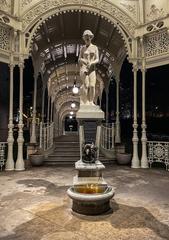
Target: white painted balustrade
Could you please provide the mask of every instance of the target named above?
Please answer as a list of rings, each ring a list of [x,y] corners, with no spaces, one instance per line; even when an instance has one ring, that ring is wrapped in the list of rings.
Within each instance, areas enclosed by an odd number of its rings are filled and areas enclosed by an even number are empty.
[[[150,168],[154,162],[159,162],[165,164],[166,168],[166,170],[168,170],[169,162],[169,142],[155,141],[149,141],[147,142],[148,150],[148,161],[150,165]]]
[[[5,164],[6,159],[5,158],[5,153],[7,146],[7,142],[0,142],[0,168],[2,172],[2,169]]]
[[[40,145],[39,143],[40,148],[44,150],[45,151],[46,151],[53,147],[54,140],[53,142],[54,134],[54,125],[53,121],[52,123],[42,123],[41,121],[40,126]]]
[[[101,147],[108,150],[113,149],[115,146],[115,124],[113,123],[104,123],[103,125],[102,123],[101,130]]]

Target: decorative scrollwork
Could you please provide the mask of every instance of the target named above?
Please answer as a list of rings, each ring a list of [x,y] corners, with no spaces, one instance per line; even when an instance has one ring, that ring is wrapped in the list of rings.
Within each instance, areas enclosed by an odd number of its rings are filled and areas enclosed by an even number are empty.
[[[0,0],[0,10],[2,10],[6,12],[11,13],[11,1],[5,0]]]
[[[127,9],[132,15],[136,16],[136,5],[132,5],[128,4],[122,2],[122,3],[119,4],[122,5],[125,9],[126,7],[126,11]]]
[[[167,142],[148,141],[148,160],[150,164],[150,166],[151,166],[153,162],[160,162],[165,164],[166,166],[166,170],[169,164],[169,143]]]
[[[151,57],[160,55],[164,53],[168,53],[169,51],[169,38],[168,34],[166,30],[162,30],[164,31],[157,32],[154,34],[150,36],[147,36],[145,40],[146,57]]]
[[[6,161],[5,157],[5,153],[7,145],[7,143],[5,142],[0,142],[0,167],[1,171],[2,169],[5,164],[5,159]]]
[[[9,50],[10,46],[9,41],[10,43],[10,32],[9,28],[7,28],[2,25],[0,25],[0,48],[4,50]]]
[[[23,8],[31,3],[33,0],[22,0],[21,3],[21,7]]]
[[[117,7],[111,3],[105,0],[47,0],[49,1],[44,0],[27,12],[25,14],[23,17],[23,28],[26,29],[37,17],[37,19],[44,14],[44,13],[57,7],[65,7],[69,5],[71,10],[74,6],[80,5],[78,6],[82,8],[84,7],[82,6],[89,6],[93,9],[97,9],[106,13],[112,16],[118,21],[122,23],[129,32],[133,35],[136,25],[129,16],[128,16]]]
[[[153,149],[155,156],[159,159],[164,159],[165,157],[165,148],[160,144],[158,144],[154,146]]]
[[[147,19],[148,21],[152,21],[160,18],[165,16],[165,13],[163,8],[159,9],[157,8],[155,4],[152,4],[150,8],[150,11],[148,15],[147,13]]]

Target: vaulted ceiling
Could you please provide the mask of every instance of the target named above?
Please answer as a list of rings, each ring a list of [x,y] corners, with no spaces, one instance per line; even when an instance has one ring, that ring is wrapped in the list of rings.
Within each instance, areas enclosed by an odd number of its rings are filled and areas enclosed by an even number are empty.
[[[103,83],[105,84],[113,73],[114,71],[114,65],[116,64],[125,58],[126,54],[124,41],[114,25],[109,21],[101,16],[93,13],[80,11],[74,12],[67,12],[52,16],[41,24],[41,25],[37,30],[32,43],[32,56],[35,67],[37,71],[42,73],[45,85],[49,80],[53,79],[53,89],[56,89],[55,94],[60,94],[66,97],[65,84],[67,84],[67,89],[76,81],[80,86],[78,59],[80,49],[83,44],[82,35],[85,29],[90,29],[94,34],[93,43],[97,45],[99,49],[100,61],[97,65],[97,75],[101,78]],[[73,66],[70,70],[69,66]],[[61,91],[56,90],[57,88]]]

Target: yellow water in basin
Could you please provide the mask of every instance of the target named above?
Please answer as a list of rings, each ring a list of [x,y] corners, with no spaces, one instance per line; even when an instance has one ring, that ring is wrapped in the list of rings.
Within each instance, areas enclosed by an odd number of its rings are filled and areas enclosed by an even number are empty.
[[[107,188],[107,186],[103,185],[89,183],[87,184],[82,185],[74,186],[74,190],[79,193],[88,194],[104,193]]]

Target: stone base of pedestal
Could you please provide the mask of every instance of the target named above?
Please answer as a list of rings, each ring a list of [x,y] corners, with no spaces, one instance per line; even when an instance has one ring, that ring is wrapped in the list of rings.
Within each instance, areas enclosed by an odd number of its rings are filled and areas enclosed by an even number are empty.
[[[110,200],[114,195],[114,191],[112,187],[108,186],[102,175],[102,171],[103,171],[105,167],[100,161],[96,161],[96,162],[91,164],[89,163],[85,163],[81,161],[77,161],[75,164],[75,167],[77,171],[77,175],[74,177],[73,182],[73,186],[68,189],[67,192],[68,196],[73,200],[72,209],[74,211],[77,213],[87,215],[96,215],[104,213],[110,210]]]
[[[85,119],[83,120],[88,119],[88,120],[91,119],[100,120],[104,119],[104,113],[100,108],[99,106],[95,105],[80,105],[80,108],[76,114],[76,118],[79,119]]]

